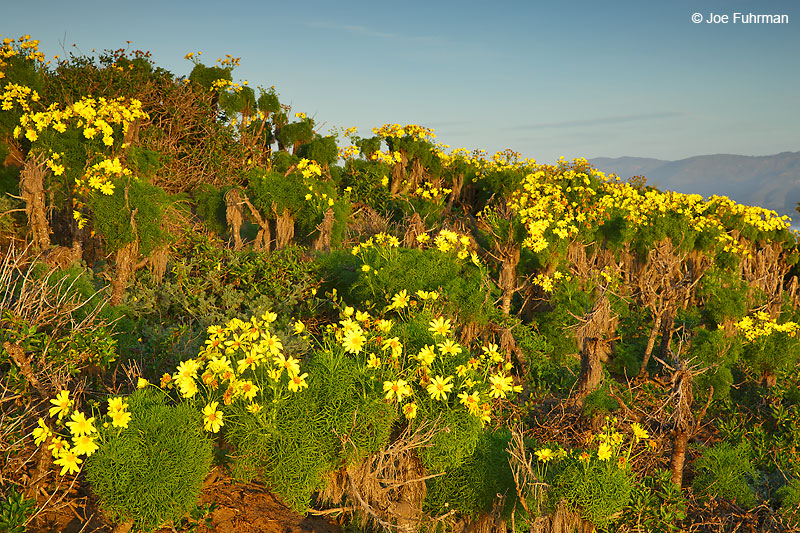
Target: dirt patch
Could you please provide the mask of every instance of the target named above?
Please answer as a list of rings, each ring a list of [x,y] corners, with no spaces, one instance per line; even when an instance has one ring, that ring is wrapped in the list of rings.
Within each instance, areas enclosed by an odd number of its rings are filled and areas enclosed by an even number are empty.
[[[238,533],[298,533],[311,531],[317,533],[341,533],[341,527],[328,519],[311,515],[305,516],[291,510],[276,496],[271,493],[262,485],[255,483],[241,484],[228,477],[222,477],[206,487],[201,496],[201,504],[217,504],[210,516],[210,525],[201,525],[197,530],[201,532]],[[160,530],[164,533],[172,531],[167,528]]]

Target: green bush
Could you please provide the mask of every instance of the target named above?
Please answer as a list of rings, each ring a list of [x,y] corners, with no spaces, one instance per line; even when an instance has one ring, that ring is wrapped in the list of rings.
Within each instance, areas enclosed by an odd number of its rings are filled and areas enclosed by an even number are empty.
[[[780,513],[782,514],[787,526],[792,527],[796,527],[800,526],[800,478],[794,478],[778,490],[778,496],[781,502]]]
[[[634,486],[630,502],[623,511],[620,523],[633,529],[655,533],[670,533],[682,530],[680,522],[686,518],[686,501],[679,488],[672,480],[670,470],[658,470],[651,474],[645,475],[641,481]]]
[[[86,476],[104,511],[113,520],[119,522],[134,520],[137,526],[145,530],[153,530],[166,523],[179,520],[196,506],[203,482],[209,471],[212,459],[212,443],[203,430],[201,415],[199,411],[186,404],[168,405],[166,395],[156,389],[148,388],[137,391],[128,398],[131,420],[125,429],[106,428],[100,430],[111,434],[101,435],[101,446],[87,461],[85,467]]]
[[[757,503],[756,495],[750,483],[750,479],[755,475],[755,470],[751,462],[751,451],[749,445],[744,442],[736,446],[723,442],[704,451],[701,457],[696,460],[693,465],[696,473],[692,486],[695,492],[705,497],[720,497],[732,500],[742,507],[751,508]]]
[[[257,478],[263,481],[291,507],[299,512],[305,512],[311,504],[314,493],[325,487],[325,473],[356,463],[366,455],[377,451],[388,443],[390,431],[397,415],[395,406],[385,402],[370,389],[376,389],[382,384],[369,382],[361,367],[338,348],[315,352],[304,365],[308,372],[308,389],[295,393],[289,398],[283,398],[271,407],[271,415],[253,414],[234,403],[234,412],[227,423],[226,439],[234,446],[234,476],[246,480]]]
[[[463,516],[475,518],[482,514],[490,511],[497,494],[506,494],[506,509],[511,509],[515,500],[515,491],[513,478],[509,465],[506,450],[510,437],[508,430],[500,430],[494,433],[482,432],[473,453],[461,464],[446,471],[445,475],[432,478],[427,481],[427,492],[423,510],[433,515],[441,515],[451,510],[456,510]]]
[[[578,510],[583,518],[590,521],[597,527],[605,528],[615,520],[614,516],[628,504],[634,487],[634,480],[628,471],[618,467],[616,461],[588,460],[584,461],[572,454],[563,461],[558,472],[554,476],[550,497],[553,503],[563,499],[571,507]]]

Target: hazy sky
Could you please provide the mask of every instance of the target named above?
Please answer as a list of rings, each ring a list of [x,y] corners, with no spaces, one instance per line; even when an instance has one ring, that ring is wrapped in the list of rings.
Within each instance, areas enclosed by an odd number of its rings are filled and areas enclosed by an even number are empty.
[[[192,64],[182,58],[189,51],[201,51],[207,65],[228,53],[242,59],[233,79],[247,79],[252,87],[275,85],[284,103],[315,117],[324,134],[330,126],[357,126],[362,136],[383,123],[417,123],[436,129],[438,140],[454,147],[483,148],[490,152],[511,148],[545,163],[560,157],[634,156],[673,159],[716,153],[763,155],[800,150],[800,1],[762,1],[510,2],[420,2],[216,1],[38,1],[34,5],[12,1],[3,7],[0,33],[11,38],[30,33],[48,56],[76,49],[85,53],[128,46],[151,51],[156,64],[179,75],[189,74]],[[734,13],[788,14],[789,24],[745,24],[733,21]],[[692,23],[694,12],[706,18],[711,12],[730,17],[727,24]]]

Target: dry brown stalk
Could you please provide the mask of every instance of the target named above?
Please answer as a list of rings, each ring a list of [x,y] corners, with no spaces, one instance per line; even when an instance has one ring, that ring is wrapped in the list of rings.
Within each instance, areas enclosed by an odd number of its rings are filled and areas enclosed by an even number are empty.
[[[332,234],[335,220],[334,216],[334,212],[332,208],[328,208],[322,221],[316,227],[318,232],[318,236],[313,243],[312,249],[316,251],[322,251],[326,252],[330,251]]]
[[[47,157],[43,154],[38,155],[30,154],[20,173],[20,195],[25,204],[25,209],[31,232],[31,240],[35,249],[44,251],[50,247],[50,229],[47,217],[47,211],[44,181],[46,174],[45,161]]]
[[[233,188],[226,192],[224,197],[226,205],[226,220],[231,232],[231,234],[234,239],[234,250],[238,251],[242,249],[243,244],[240,232],[243,222],[244,216],[242,194],[237,188]]]
[[[362,521],[371,521],[388,530],[413,531],[426,520],[421,508],[426,494],[426,480],[443,474],[427,474],[417,455],[417,450],[428,445],[431,439],[442,429],[435,423],[422,425],[413,431],[408,428],[394,441],[385,448],[364,458],[356,464],[330,474],[326,488],[321,496],[322,501],[334,504],[345,503],[335,508],[336,512],[346,513],[356,509],[361,516]],[[353,446],[348,436],[340,436],[343,446]]]

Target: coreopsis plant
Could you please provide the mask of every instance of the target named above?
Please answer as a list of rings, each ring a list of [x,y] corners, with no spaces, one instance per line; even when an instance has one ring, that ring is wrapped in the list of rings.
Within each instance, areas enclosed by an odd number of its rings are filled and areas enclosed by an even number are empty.
[[[60,475],[75,474],[80,472],[82,463],[108,441],[117,437],[122,429],[127,428],[132,416],[128,409],[128,405],[122,397],[109,398],[105,417],[93,412],[93,416],[88,416],[81,410],[73,409],[74,403],[68,390],[62,390],[50,401],[49,416],[50,422],[40,417],[33,432],[35,445],[42,447],[42,453],[50,453],[54,460],[54,464],[60,467]]]
[[[582,517],[599,527],[608,527],[618,516],[618,512],[628,504],[635,484],[635,479],[632,473],[631,462],[652,447],[648,444],[649,432],[638,423],[632,423],[629,434],[618,431],[616,418],[607,417],[603,429],[588,440],[589,448],[584,450],[559,450],[554,452],[546,447],[536,451],[537,462],[542,464],[540,471],[545,471],[550,463],[551,476],[545,479],[551,486],[549,497],[553,505],[561,499],[580,513]]]
[[[109,420],[97,428],[97,445],[91,446],[89,439],[92,419],[86,420],[73,416],[73,432],[80,434],[71,450],[76,452],[94,450],[85,464],[86,476],[106,516],[119,523],[131,522],[140,529],[147,531],[178,521],[196,506],[203,482],[210,469],[212,454],[212,442],[204,430],[201,415],[192,406],[185,404],[172,405],[165,393],[143,380],[145,385],[126,398],[116,397],[108,399],[107,416]],[[70,461],[70,455],[61,455],[64,462]]]

